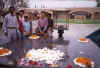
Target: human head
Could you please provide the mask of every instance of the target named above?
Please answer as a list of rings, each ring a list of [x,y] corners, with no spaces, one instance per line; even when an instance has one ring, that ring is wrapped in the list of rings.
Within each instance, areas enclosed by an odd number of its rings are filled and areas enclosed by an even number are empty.
[[[48,14],[48,18],[51,18],[52,15],[49,13]]]
[[[19,18],[19,12],[16,12],[16,17]]]
[[[24,10],[20,10],[19,12],[20,16],[23,16],[24,12]]]
[[[36,20],[38,20],[40,18],[36,15],[34,15],[33,19]]]
[[[14,7],[10,7],[9,10],[9,11],[13,16],[15,12],[15,8]]]
[[[29,19],[30,18],[26,15],[25,17],[24,15],[24,21],[28,21]]]
[[[42,18],[46,17],[46,12],[42,11],[41,10],[40,17]]]

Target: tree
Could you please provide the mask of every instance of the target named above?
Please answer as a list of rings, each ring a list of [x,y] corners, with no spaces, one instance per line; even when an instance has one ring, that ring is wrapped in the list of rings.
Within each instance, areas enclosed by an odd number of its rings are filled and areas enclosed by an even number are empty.
[[[9,8],[11,6],[17,8],[26,8],[28,4],[28,0],[0,0],[0,9],[3,9],[1,10]]]
[[[3,9],[4,7],[4,1],[2,0],[0,0],[0,9]]]
[[[0,0],[0,17],[1,15],[5,15],[5,13],[7,13],[9,7],[11,6],[16,8],[17,9],[23,8],[27,8],[28,4],[28,0]]]

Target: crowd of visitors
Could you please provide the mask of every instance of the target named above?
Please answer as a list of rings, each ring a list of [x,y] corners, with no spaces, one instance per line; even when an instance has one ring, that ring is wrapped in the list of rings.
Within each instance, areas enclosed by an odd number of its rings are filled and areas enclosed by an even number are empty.
[[[53,26],[53,19],[50,17],[53,16],[49,13],[44,11],[39,12],[41,13],[37,13],[29,14],[27,13],[23,10],[16,11],[16,9],[12,7],[9,8],[9,13],[5,16],[3,24],[2,29],[5,35],[6,36],[7,36],[10,41],[15,40],[18,38],[19,38],[23,39],[28,37],[29,36],[33,34],[39,33],[43,35],[46,34],[49,36],[52,36]]]

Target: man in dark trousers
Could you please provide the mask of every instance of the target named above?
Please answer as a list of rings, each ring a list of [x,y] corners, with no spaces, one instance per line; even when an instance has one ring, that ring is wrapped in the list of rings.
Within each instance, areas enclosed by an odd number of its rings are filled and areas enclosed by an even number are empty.
[[[58,27],[58,37],[59,39],[63,39],[64,28],[63,27],[65,26],[61,25],[59,26]]]

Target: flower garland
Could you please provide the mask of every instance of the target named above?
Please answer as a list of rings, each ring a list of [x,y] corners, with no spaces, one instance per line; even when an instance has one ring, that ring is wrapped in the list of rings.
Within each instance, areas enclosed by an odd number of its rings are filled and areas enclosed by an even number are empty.
[[[45,47],[46,48],[40,49],[32,49],[28,51],[25,58],[28,58],[26,59],[38,62],[41,62],[49,64],[53,64],[59,60],[64,59],[64,57],[63,59],[64,53],[59,50],[55,49],[56,48],[50,49],[49,49]]]

